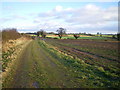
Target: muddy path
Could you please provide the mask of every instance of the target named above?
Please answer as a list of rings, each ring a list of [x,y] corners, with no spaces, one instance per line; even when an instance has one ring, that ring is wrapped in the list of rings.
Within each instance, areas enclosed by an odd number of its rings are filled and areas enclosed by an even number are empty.
[[[57,60],[57,58],[52,57],[49,53],[39,46],[41,45],[38,44],[38,40],[33,40],[35,41],[30,42],[28,46],[24,49],[20,56],[18,57],[16,67],[12,68],[14,69],[13,71],[15,72],[10,73],[9,77],[7,77],[5,82],[3,82],[3,88],[48,88],[52,87],[52,88],[56,87],[60,88],[61,87],[74,87],[74,85],[77,85],[73,82],[69,82],[75,79],[71,76],[71,71],[70,73],[68,69]]]

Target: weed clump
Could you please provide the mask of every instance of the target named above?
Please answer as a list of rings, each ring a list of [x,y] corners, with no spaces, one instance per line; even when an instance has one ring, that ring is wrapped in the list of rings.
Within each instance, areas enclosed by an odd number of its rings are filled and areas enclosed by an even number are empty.
[[[98,67],[98,70],[102,72],[106,72],[105,71],[103,67]]]

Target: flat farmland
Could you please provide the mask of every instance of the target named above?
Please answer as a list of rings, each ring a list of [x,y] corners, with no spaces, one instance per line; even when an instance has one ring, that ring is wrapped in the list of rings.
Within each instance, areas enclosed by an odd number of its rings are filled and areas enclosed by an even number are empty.
[[[1,53],[1,57],[0,61],[1,65],[0,76],[1,77],[0,81],[1,85],[0,88],[4,90],[13,88],[17,89],[21,88],[26,89],[37,88],[38,90],[43,89],[55,88],[56,89],[67,89],[71,88],[80,90],[83,89],[99,89],[104,90],[108,89],[119,90],[120,86],[120,33],[118,23],[117,24],[118,18],[118,14],[120,3],[118,2],[108,2],[100,0],[104,2],[79,2],[68,0],[64,2],[56,2],[55,0],[47,2],[32,2],[28,2],[22,3],[23,0],[19,0],[19,2],[6,2],[2,3],[2,7],[3,15],[1,15],[0,22],[4,24],[0,27],[1,41],[2,46],[0,47]],[[25,0],[28,1],[34,1],[32,0]]]
[[[77,39],[98,39],[111,40],[112,36],[113,35],[103,35],[102,37],[95,35],[92,36],[88,35],[79,35],[81,36]],[[75,37],[71,34],[72,35],[67,34],[69,35],[63,35],[62,39],[75,39]],[[49,34],[45,37],[50,38],[60,39],[59,38],[59,36],[57,35]],[[114,40],[114,39],[113,38],[113,40]]]
[[[82,39],[57,39],[41,38],[37,38],[34,40],[30,41],[28,45],[24,48],[18,56],[15,61],[15,64],[10,68],[12,68],[10,72],[8,73],[7,77],[3,78],[3,88],[112,88],[118,88],[119,86],[119,64],[120,62],[118,58],[118,41],[108,40],[109,41],[102,40]]]

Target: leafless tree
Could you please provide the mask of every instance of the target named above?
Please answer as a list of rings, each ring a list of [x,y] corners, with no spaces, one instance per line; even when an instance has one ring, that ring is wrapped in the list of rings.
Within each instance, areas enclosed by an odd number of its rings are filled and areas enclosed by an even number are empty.
[[[65,33],[66,35],[66,29],[64,28],[60,28],[56,31],[58,32],[58,37],[59,35],[60,39],[62,38]]]
[[[72,35],[77,39],[80,37],[80,36],[81,35],[77,34]]]
[[[41,35],[44,39],[46,36],[46,32],[45,31],[41,29],[41,30],[37,32],[37,36]]]

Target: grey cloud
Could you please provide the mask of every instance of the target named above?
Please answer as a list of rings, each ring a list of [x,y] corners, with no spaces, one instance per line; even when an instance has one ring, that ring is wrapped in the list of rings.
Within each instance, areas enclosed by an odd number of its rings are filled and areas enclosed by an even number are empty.
[[[68,30],[68,32],[82,32],[80,31],[85,32],[85,31],[90,32],[96,32],[97,30],[100,31],[100,30],[104,32],[104,30],[109,31],[116,31],[117,29],[117,24],[112,25],[112,24],[109,23],[113,23],[118,21],[118,14],[117,7],[112,7],[104,9],[94,5],[87,5],[81,8],[74,9],[72,8],[68,8],[64,9],[62,8],[58,8],[58,12],[57,10],[52,10],[48,12],[43,13],[39,13],[38,17],[33,21],[36,23],[40,23],[41,27],[48,26],[49,26],[47,30],[54,30],[54,29],[62,26],[67,28]],[[63,20],[63,22],[59,22],[59,20]]]
[[[77,23],[81,23],[79,24],[83,23],[81,24],[86,23],[84,24],[89,23],[87,24],[92,23],[94,24],[95,23],[101,23],[107,21],[117,21],[118,20],[117,17],[118,19],[117,8],[116,9],[115,7],[113,11],[112,8],[111,8],[107,10],[106,8],[106,10],[102,9],[89,10],[91,9],[85,10],[84,8],[82,9],[78,9],[77,12],[74,13],[70,18],[66,19],[66,22],[70,23],[68,22],[72,23],[70,22]],[[111,11],[109,10],[111,9]]]

